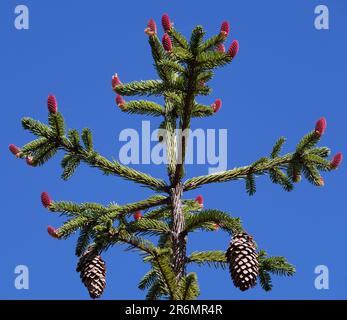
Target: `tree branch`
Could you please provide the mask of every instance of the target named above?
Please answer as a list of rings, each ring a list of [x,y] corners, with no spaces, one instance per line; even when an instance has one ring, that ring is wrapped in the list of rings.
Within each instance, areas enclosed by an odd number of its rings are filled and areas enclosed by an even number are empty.
[[[261,172],[262,173],[266,172],[274,168],[279,166],[283,166],[291,162],[294,154],[288,154],[281,157],[278,157],[274,159],[269,159],[263,163],[261,163],[257,166],[251,165],[246,166],[229,170],[208,175],[200,176],[189,179],[184,183],[184,191],[195,189],[205,184],[219,182],[225,182],[233,180],[243,179],[247,178],[248,174],[252,173],[256,174]]]

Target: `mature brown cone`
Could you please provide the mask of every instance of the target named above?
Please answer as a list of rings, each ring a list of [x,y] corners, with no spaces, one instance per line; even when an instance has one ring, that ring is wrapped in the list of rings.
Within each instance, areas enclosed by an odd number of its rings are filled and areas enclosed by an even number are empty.
[[[226,253],[226,256],[229,267],[230,274],[234,284],[237,287],[242,291],[248,290],[250,288],[255,286],[257,277],[259,272],[259,267],[256,250],[256,246],[254,241],[252,237],[246,232],[242,232],[234,235],[230,243]]]
[[[80,277],[83,283],[89,291],[90,297],[94,299],[99,298],[102,294],[105,288],[106,284],[106,267],[105,263],[101,257],[98,253],[93,247],[89,247],[83,254],[80,258],[76,270],[78,272],[80,272]]]

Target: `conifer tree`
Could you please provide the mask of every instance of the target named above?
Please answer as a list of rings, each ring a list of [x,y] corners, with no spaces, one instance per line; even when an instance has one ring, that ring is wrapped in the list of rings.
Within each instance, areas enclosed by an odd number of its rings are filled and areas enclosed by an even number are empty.
[[[80,133],[74,129],[66,130],[64,117],[58,110],[57,99],[52,94],[47,99],[48,115],[48,124],[26,117],[22,119],[23,128],[38,137],[20,148],[12,144],[8,148],[18,158],[25,159],[29,166],[42,166],[60,150],[65,153],[61,163],[63,170],[62,179],[69,180],[81,162],[98,169],[107,175],[112,175],[133,181],[154,191],[150,198],[122,205],[115,204],[81,203],[53,200],[46,191],[41,194],[42,205],[50,211],[64,215],[67,219],[59,228],[49,226],[47,230],[49,235],[57,239],[65,239],[79,232],[75,252],[80,259],[76,267],[92,298],[100,297],[105,288],[106,265],[101,256],[102,252],[117,244],[124,244],[139,251],[143,256],[143,261],[152,267],[139,282],[139,288],[147,291],[147,299],[167,298],[176,300],[196,299],[199,294],[197,274],[188,270],[191,264],[211,266],[229,270],[234,285],[243,291],[252,288],[258,281],[265,292],[272,289],[271,274],[289,276],[294,275],[295,269],[284,257],[270,256],[263,250],[258,248],[252,236],[245,231],[240,219],[220,210],[204,208],[203,195],[194,199],[184,198],[185,192],[202,187],[206,184],[242,180],[249,195],[256,193],[256,178],[267,175],[272,182],[289,191],[304,177],[315,186],[321,187],[325,184],[321,172],[337,169],[342,160],[342,153],[337,153],[330,162],[327,158],[330,152],[329,148],[317,146],[326,129],[326,121],[323,117],[317,121],[315,127],[300,140],[293,152],[281,155],[281,150],[286,138],[280,137],[274,145],[270,153],[248,165],[216,173],[186,179],[184,164],[188,138],[187,133],[194,119],[211,117],[218,113],[222,104],[221,99],[216,99],[209,105],[200,104],[196,98],[212,93],[208,83],[214,75],[214,70],[233,62],[239,52],[239,43],[234,39],[226,50],[230,29],[228,21],[223,22],[219,32],[210,38],[204,40],[205,30],[200,26],[194,27],[189,41],[174,27],[168,15],[164,14],[161,19],[164,33],[160,42],[155,21],[151,18],[145,30],[159,79],[122,83],[116,73],[112,79],[112,88],[116,95],[115,99],[120,111],[131,114],[149,115],[163,118],[160,127],[165,133],[160,137],[166,148],[167,160],[167,179],[159,179],[104,157],[94,147],[91,131],[87,127]],[[188,253],[186,248],[190,233],[198,230],[210,232],[219,229],[231,235],[229,247],[224,250],[201,251]],[[162,104],[147,100],[132,100],[128,97],[137,96],[159,96],[163,98]],[[149,235],[158,236],[158,242],[154,243],[145,238]],[[180,133],[176,138],[176,128]]]

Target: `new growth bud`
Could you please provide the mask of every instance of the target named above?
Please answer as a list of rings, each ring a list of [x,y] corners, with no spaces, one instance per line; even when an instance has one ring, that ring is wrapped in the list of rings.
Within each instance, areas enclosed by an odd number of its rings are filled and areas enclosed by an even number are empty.
[[[222,103],[221,99],[216,99],[214,103],[211,106],[211,107],[214,112],[214,113],[218,112],[222,105]]]
[[[169,31],[170,29],[171,31],[172,25],[172,24],[168,15],[166,14],[165,13],[162,17],[162,25],[165,32]]]
[[[225,39],[228,35],[230,30],[230,26],[228,21],[224,21],[221,26],[220,33]]]
[[[317,134],[317,135],[322,136],[324,133],[326,129],[327,125],[326,119],[323,117],[321,118],[316,122],[315,131]]]
[[[46,192],[42,192],[41,195],[41,199],[42,205],[46,208],[47,208],[52,204],[52,200],[48,193]]]
[[[239,44],[237,40],[234,40],[231,44],[228,50],[228,55],[232,58],[234,58],[237,54],[239,50]]]
[[[58,107],[57,101],[55,96],[53,95],[49,95],[47,99],[47,105],[49,113],[54,114],[52,113],[57,113]]]
[[[152,36],[156,34],[157,33],[157,29],[156,22],[155,23],[154,19],[150,19],[147,25],[147,26],[144,31],[145,31],[145,32],[148,36]]]
[[[165,51],[170,52],[171,52],[172,48],[172,43],[170,38],[168,34],[166,32],[163,36],[162,41],[163,46],[165,50]]]
[[[116,103],[118,106],[118,107],[122,108],[125,104],[126,103],[122,96],[119,95],[119,93],[116,97]]]

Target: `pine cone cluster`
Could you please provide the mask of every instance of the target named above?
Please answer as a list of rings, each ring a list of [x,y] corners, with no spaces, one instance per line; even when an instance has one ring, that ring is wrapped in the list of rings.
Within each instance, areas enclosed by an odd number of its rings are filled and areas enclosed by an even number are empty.
[[[105,288],[106,284],[106,267],[105,263],[101,257],[96,250],[92,246],[84,252],[79,261],[76,270],[78,272],[80,272],[80,277],[83,283],[89,291],[90,297],[94,299],[99,298],[102,294]]]
[[[226,255],[227,261],[229,265],[229,269],[231,277],[235,286],[239,288],[242,292],[255,286],[257,277],[259,272],[259,265],[257,257],[256,248],[255,242],[254,242],[252,237],[246,232],[242,232],[234,235],[227,250]]]

